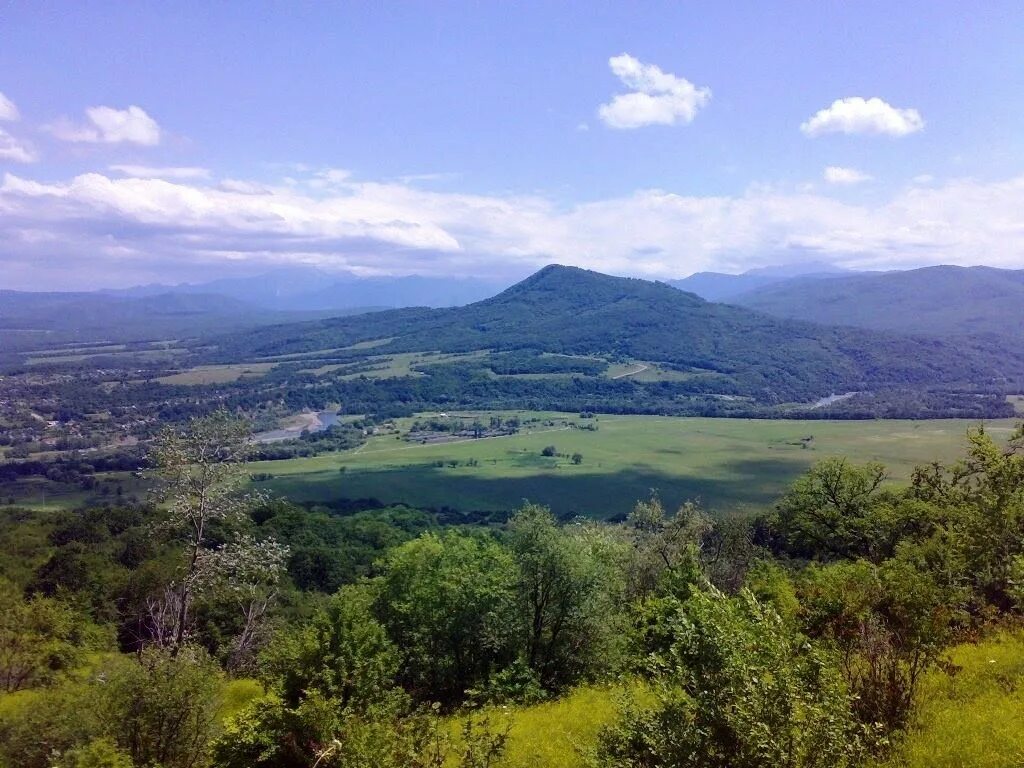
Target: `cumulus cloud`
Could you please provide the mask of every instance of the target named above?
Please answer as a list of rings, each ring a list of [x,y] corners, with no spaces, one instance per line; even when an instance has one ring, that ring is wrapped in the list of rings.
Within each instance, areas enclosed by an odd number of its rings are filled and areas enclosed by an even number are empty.
[[[144,178],[183,179],[203,179],[210,177],[210,170],[200,167],[178,167],[174,166],[168,167],[151,166],[127,164],[116,164],[109,166],[110,170],[126,176]]]
[[[22,163],[29,163],[33,162],[37,159],[37,155],[30,145],[20,141],[2,129],[0,129],[0,162],[5,160]]]
[[[15,104],[0,91],[0,121],[17,121],[20,117],[19,111]]]
[[[13,274],[13,264],[34,265],[31,269],[83,269],[93,281],[157,270],[172,280],[184,269],[214,269],[226,263],[311,264],[375,274],[415,273],[517,276],[554,261],[616,273],[668,278],[706,269],[737,271],[770,263],[825,260],[852,268],[897,268],[939,263],[1024,267],[1024,230],[1018,213],[1024,206],[1024,175],[998,182],[955,180],[927,187],[909,186],[885,202],[853,204],[807,190],[758,186],[733,196],[691,196],[654,188],[568,207],[541,195],[474,195],[435,191],[396,182],[342,181],[337,188],[311,188],[315,173],[300,177],[297,185],[224,182],[217,186],[154,178],[113,178],[93,172],[55,183],[7,173],[0,188],[0,263]]]
[[[852,185],[871,180],[872,176],[853,168],[838,166],[828,166],[824,169],[823,176],[824,180],[830,184],[847,185]]]
[[[643,63],[626,53],[609,58],[610,69],[631,92],[615,95],[611,101],[598,107],[598,117],[609,127],[616,129],[632,129],[652,125],[668,125],[687,124],[693,121],[698,111],[711,99],[711,89],[704,87],[699,88],[685,78],[664,72],[656,65]]]
[[[814,137],[829,133],[890,135],[896,137],[902,137],[924,129],[924,120],[915,108],[899,109],[876,97],[865,99],[861,97],[851,97],[836,100],[828,107],[819,111],[808,120],[801,124],[800,129],[807,136]]]
[[[62,119],[48,127],[51,133],[60,140],[71,142],[100,143],[132,143],[147,146],[154,146],[160,143],[161,130],[157,122],[140,107],[133,105],[121,110],[105,106],[97,106],[86,109],[87,123],[74,123],[66,119]]]

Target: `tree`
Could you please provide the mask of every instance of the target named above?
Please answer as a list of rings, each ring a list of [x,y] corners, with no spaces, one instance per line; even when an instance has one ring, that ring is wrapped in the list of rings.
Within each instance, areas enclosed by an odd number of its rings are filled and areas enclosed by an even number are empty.
[[[878,566],[863,560],[810,567],[801,574],[797,584],[802,607],[802,621],[807,632],[832,645],[837,651],[841,669],[854,699],[854,710],[863,723],[879,725],[888,732],[904,729],[909,719],[921,677],[935,662],[952,637],[952,624],[964,596],[955,590],[945,589],[916,561],[910,549]]]
[[[347,586],[327,600],[307,623],[283,630],[261,655],[260,676],[266,686],[277,694],[285,706],[297,708],[307,696],[317,694],[334,702],[341,708],[364,712],[382,701],[394,687],[394,680],[399,668],[400,654],[372,613],[374,594],[364,586]]]
[[[386,559],[374,610],[404,655],[400,680],[418,699],[436,700],[449,704],[462,700],[467,690],[482,685],[492,673],[511,663],[516,657],[515,566],[509,552],[488,535],[440,534],[427,533],[393,550]]]
[[[135,659],[120,658],[107,669],[99,701],[108,733],[136,766],[159,765],[165,768],[191,768],[204,763],[219,728],[218,707],[223,678],[220,668],[203,649],[191,645],[173,649],[147,648]]]
[[[580,465],[583,460],[583,455],[578,452],[572,454],[571,460],[574,465]]]
[[[202,574],[200,596],[204,602],[226,604],[239,619],[236,633],[230,644],[226,662],[228,669],[237,670],[250,661],[253,653],[260,640],[266,614],[277,597],[288,555],[288,548],[272,539],[257,540],[250,536],[240,535],[233,541],[220,546],[205,558],[206,573]]]
[[[659,497],[653,493],[648,501],[638,501],[627,519],[627,529],[631,540],[632,550],[628,573],[629,592],[633,597],[643,598],[659,592],[670,592],[686,588],[700,580],[704,540],[712,528],[711,522],[697,505],[689,502],[681,506],[673,516],[668,516]]]
[[[941,507],[946,513],[945,532],[963,560],[964,571],[981,601],[1006,611],[1014,606],[1013,570],[1015,558],[1024,555],[1024,424],[1019,424],[1005,445],[1000,447],[983,427],[968,432],[968,454],[964,460],[948,467],[937,463],[916,469],[913,479],[912,498]]]
[[[163,595],[149,602],[149,621],[152,640],[175,653],[189,639],[194,619],[192,608],[196,597],[216,581],[219,573],[233,570],[250,581],[249,600],[241,601],[246,617],[240,640],[246,649],[250,645],[254,630],[252,621],[263,616],[265,609],[253,611],[262,601],[256,594],[271,591],[266,588],[279,576],[286,552],[270,544],[254,546],[253,539],[238,539],[229,546],[216,546],[245,520],[255,498],[240,493],[240,485],[245,481],[240,467],[250,451],[248,424],[221,411],[207,417],[191,419],[186,430],[168,427],[157,437],[150,458],[159,481],[156,497],[165,512],[163,529],[182,545],[182,564],[177,580],[166,587]],[[275,554],[269,560],[264,557],[271,551]]]
[[[7,580],[0,578],[0,692],[12,692],[53,682],[61,673],[73,668],[82,661],[86,651],[102,646],[102,633],[87,618],[59,599],[37,596],[26,601],[19,590]]]
[[[545,457],[553,457],[557,455],[557,450],[555,446],[551,445],[544,447],[541,452],[541,455]]]
[[[622,573],[627,554],[621,541],[607,528],[594,524],[582,524],[561,528],[548,508],[527,504],[510,519],[507,533],[509,545],[518,567],[518,593],[524,637],[525,659],[544,687],[550,690],[558,689],[617,665],[622,631],[624,587]]]
[[[871,552],[872,534],[872,512],[882,485],[886,478],[886,470],[881,464],[869,463],[861,467],[851,465],[844,459],[832,458],[818,462],[804,475],[796,481],[775,507],[775,525],[791,553],[803,557],[822,559],[863,556]]]
[[[672,639],[666,651],[648,660],[655,675],[653,707],[627,703],[617,722],[601,731],[597,753],[598,763],[609,768],[775,768],[841,768],[858,764],[863,745],[860,733],[849,712],[849,699],[825,655],[791,630],[772,608],[759,603],[748,591],[733,600],[714,590],[696,592],[684,602],[667,601],[663,615],[664,633]]]
[[[216,745],[216,765],[226,768],[362,768],[487,768],[503,749],[508,729],[498,730],[486,716],[470,716],[463,729],[462,754],[452,754],[448,721],[440,719],[437,708],[412,708],[409,697],[393,683],[399,668],[400,654],[371,612],[373,593],[366,585],[345,587],[319,610],[309,622],[281,633],[262,654],[262,677],[272,695],[256,701],[228,722],[226,732]]]

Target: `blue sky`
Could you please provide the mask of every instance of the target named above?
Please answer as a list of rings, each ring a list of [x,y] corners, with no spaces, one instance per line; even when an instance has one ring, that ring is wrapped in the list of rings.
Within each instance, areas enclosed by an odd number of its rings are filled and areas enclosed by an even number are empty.
[[[936,262],[1024,267],[1024,7],[1018,2],[563,3],[55,4],[25,2],[0,5],[0,264],[0,287],[88,287],[199,279],[299,263],[369,274],[523,275],[548,262],[572,263],[621,274],[672,278],[705,269],[733,270],[808,259],[864,268],[904,268]]]

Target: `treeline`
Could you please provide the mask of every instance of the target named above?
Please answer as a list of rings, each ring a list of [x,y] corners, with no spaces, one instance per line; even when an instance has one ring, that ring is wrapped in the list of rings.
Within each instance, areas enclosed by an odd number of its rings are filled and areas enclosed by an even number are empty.
[[[884,467],[826,459],[800,478],[770,512],[755,520],[711,519],[692,503],[670,513],[655,496],[638,503],[622,524],[580,520],[561,525],[546,509],[526,504],[500,526],[440,527],[431,516],[403,508],[338,517],[237,495],[233,482],[246,441],[227,418],[215,417],[162,437],[154,454],[166,507],[94,510],[54,517],[11,512],[0,532],[4,549],[0,653],[0,680],[18,695],[0,707],[0,756],[18,766],[389,766],[494,765],[508,732],[489,704],[517,705],[554,698],[582,683],[627,677],[637,693],[602,732],[591,756],[598,766],[858,767],[898,749],[918,702],[923,675],[938,666],[950,644],[1020,615],[1024,577],[1024,426],[1003,446],[982,428],[971,432],[963,461],[920,467],[906,488],[888,486]],[[467,726],[455,749],[443,714],[461,712]],[[244,688],[247,676],[261,683],[223,717],[222,701]]]

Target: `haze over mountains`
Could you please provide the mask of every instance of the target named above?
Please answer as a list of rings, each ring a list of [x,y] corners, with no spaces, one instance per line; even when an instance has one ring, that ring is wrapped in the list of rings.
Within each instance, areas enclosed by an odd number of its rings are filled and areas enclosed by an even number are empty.
[[[1024,270],[1008,270],[980,267],[936,266],[907,271],[829,276],[803,276],[762,286],[730,297],[729,302],[777,316],[799,319],[830,325],[842,325],[936,336],[981,335],[1021,342],[1024,337]]]
[[[782,283],[787,283],[797,278],[812,279],[854,274],[854,272],[823,262],[807,262],[809,263],[772,266],[754,269],[738,274],[733,274],[714,272],[698,272],[686,278],[666,281],[671,285],[682,290],[694,293],[709,301],[722,301],[726,302],[735,297],[761,288]]]
[[[234,278],[224,278],[202,283],[170,285],[155,284],[105,292],[114,295],[137,297],[164,294],[218,294],[262,308],[284,311],[391,308],[411,306],[445,307],[466,304],[486,298],[507,287],[507,281],[466,278],[412,275],[392,277],[360,277],[350,273],[325,271],[314,268],[291,267],[273,270],[259,275]]]

